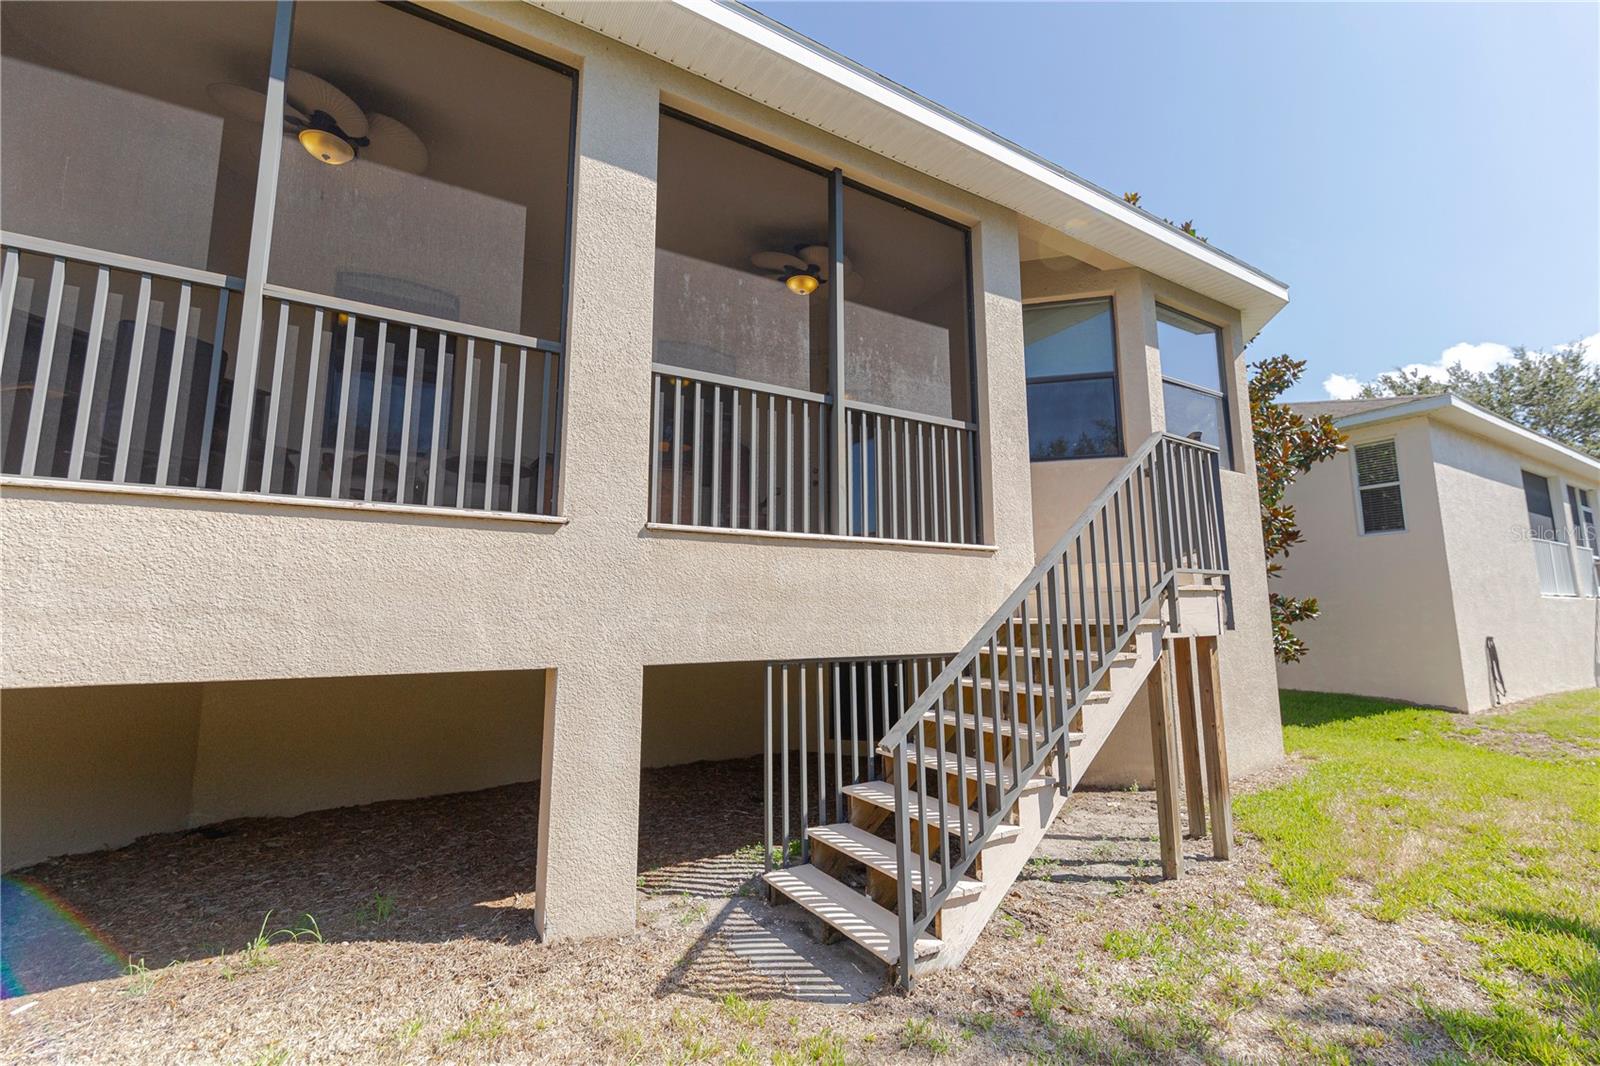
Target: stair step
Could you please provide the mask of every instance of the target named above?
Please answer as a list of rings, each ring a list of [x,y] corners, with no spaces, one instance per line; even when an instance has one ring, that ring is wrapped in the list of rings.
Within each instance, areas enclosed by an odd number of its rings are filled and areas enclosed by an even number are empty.
[[[1032,695],[1043,698],[1049,690],[1053,692],[1052,687],[1036,680],[1029,682],[1023,679],[1015,681],[1000,679],[998,686],[999,691],[1025,696],[1029,695],[1031,687]],[[1084,696],[1084,703],[1096,704],[1108,702],[1113,696],[1109,689],[1093,689]],[[993,691],[997,687],[991,679],[983,678],[977,681],[976,686],[980,691]],[[963,676],[959,682],[963,688],[970,689],[974,687],[973,679]]]
[[[898,862],[895,844],[849,823],[835,824],[810,827],[808,834],[814,844],[820,843],[849,858],[890,877],[898,880]],[[947,898],[951,902],[957,902],[980,895],[984,887],[982,882],[968,878],[959,878]],[[920,864],[913,862],[909,877],[914,891],[924,892]],[[937,861],[930,860],[930,878],[940,869]]]
[[[997,658],[1007,658],[1014,654],[1017,657],[1038,660],[1044,657],[1046,653],[1044,649],[1037,648],[1027,649],[1020,647],[1010,650],[1002,646],[997,649]],[[1113,667],[1130,665],[1138,661],[1140,657],[1137,651],[1121,651],[1112,658]],[[988,650],[986,646],[979,649],[978,655],[988,657]],[[1079,654],[1075,657],[1082,661],[1086,656]]]
[[[950,712],[941,713],[931,709],[923,715],[924,721],[931,723],[942,720],[944,725],[955,725],[958,718],[962,728],[969,730],[980,728],[987,733],[995,733],[995,724],[992,718],[986,715],[979,717],[970,713],[954,714]],[[1018,732],[1013,723],[1002,718],[1000,725],[1000,735],[1009,737]],[[1082,743],[1086,735],[1081,732],[1069,732],[1069,744],[1076,745]]]
[[[1009,789],[1014,785],[1011,769],[1003,758],[998,776],[993,762],[979,760],[970,755],[964,760],[959,760],[954,752],[942,751],[943,767],[947,773],[954,773],[959,761],[965,778],[974,781],[979,781],[988,786],[995,786],[1003,780],[1003,787]],[[924,746],[911,748],[907,756],[911,762],[936,770],[940,767],[941,750],[933,747]],[[1035,776],[1025,783],[1025,791],[1054,786],[1055,782],[1047,777]]]
[[[889,965],[898,963],[900,954],[897,916],[813,866],[805,864],[764,873],[766,883]],[[924,936],[915,940],[914,953],[918,960],[936,954],[944,944],[937,938]]]
[[[910,820],[923,822],[950,835],[961,835],[961,811],[956,805],[932,800],[924,818],[920,801],[913,796],[908,811]],[[845,786],[843,792],[862,801],[891,812],[896,811],[895,790],[888,782],[871,781]],[[984,846],[989,846],[1011,841],[1021,835],[1021,828],[1015,825],[1001,824],[995,828]],[[969,841],[976,839],[979,819],[978,812],[969,810],[967,814],[967,837]]]

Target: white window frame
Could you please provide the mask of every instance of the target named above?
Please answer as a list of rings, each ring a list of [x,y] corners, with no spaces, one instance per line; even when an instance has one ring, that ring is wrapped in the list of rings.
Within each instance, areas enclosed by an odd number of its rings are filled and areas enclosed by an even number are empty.
[[[1359,536],[1383,536],[1403,534],[1409,531],[1405,507],[1405,491],[1400,478],[1398,441],[1396,437],[1387,437],[1351,444],[1349,452],[1356,526]],[[1362,490],[1377,488],[1394,487],[1400,489],[1402,516],[1402,526],[1398,529],[1368,531],[1365,526],[1364,509],[1362,505]],[[1363,486],[1360,482],[1359,465],[1356,454],[1360,449],[1389,443],[1395,450],[1396,480]]]
[[[1565,482],[1559,476],[1547,473],[1540,469],[1521,466],[1520,471],[1525,485],[1527,478],[1542,479],[1546,484],[1551,504],[1554,539],[1547,539],[1532,535],[1530,520],[1530,541],[1535,556],[1536,572],[1541,597],[1568,599],[1580,597],[1582,593],[1573,557],[1571,529],[1563,536],[1566,513]],[[1551,573],[1551,587],[1547,587],[1542,575],[1538,573],[1538,564],[1541,556],[1548,556]],[[1525,506],[1525,517],[1531,519],[1532,513]]]

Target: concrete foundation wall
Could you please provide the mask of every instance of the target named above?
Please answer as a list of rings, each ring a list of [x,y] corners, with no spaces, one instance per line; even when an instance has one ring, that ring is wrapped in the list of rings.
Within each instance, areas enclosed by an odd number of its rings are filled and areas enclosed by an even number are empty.
[[[149,833],[168,832],[242,816],[291,815],[324,808],[469,790],[531,780],[538,775],[545,676],[539,671],[207,684],[114,686],[8,690],[0,702],[0,866],[7,870],[63,854],[120,846]]]

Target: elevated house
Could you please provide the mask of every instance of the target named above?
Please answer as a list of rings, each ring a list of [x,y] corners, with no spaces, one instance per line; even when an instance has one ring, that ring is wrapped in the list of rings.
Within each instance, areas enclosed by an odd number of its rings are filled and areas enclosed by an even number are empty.
[[[218,821],[539,780],[536,917],[547,940],[633,928],[640,767],[766,754],[768,883],[901,971],[957,963],[1072,788],[1082,783],[1159,783],[1167,872],[1178,873],[1177,833],[1204,831],[1207,787],[1225,854],[1227,779],[1282,757],[1241,351],[1288,299],[1282,283],[742,6],[549,3],[6,4],[0,11],[3,568],[3,838],[5,867]]]
[[[1600,601],[1597,597],[1596,499],[1600,497],[1600,461],[1450,395],[1297,403],[1306,414],[1330,414],[1351,439],[1348,452],[1314,468],[1289,490],[1306,538],[1286,559],[1280,578],[1285,593],[1318,596],[1322,615],[1303,629],[1311,651],[1300,662],[1279,666],[1279,680],[1285,687],[1369,694],[1475,713],[1503,702],[1600,684]]]

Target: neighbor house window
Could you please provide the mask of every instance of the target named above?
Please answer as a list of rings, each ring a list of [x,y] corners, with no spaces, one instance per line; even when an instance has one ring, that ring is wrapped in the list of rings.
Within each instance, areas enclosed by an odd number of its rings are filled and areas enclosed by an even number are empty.
[[[1227,394],[1221,329],[1183,313],[1157,305],[1157,339],[1162,367],[1166,430],[1170,434],[1206,443],[1218,448],[1224,466],[1230,466],[1230,445],[1227,424]]]
[[[1577,590],[1566,540],[1556,521],[1555,497],[1552,493],[1549,478],[1523,470],[1522,475],[1531,535],[1533,540],[1541,592],[1547,595],[1574,596]]]
[[[1403,531],[1405,524],[1395,442],[1391,440],[1358,446],[1354,450],[1362,532],[1366,534]]]
[[[1597,535],[1593,498],[1588,490],[1568,485],[1567,492],[1575,542],[1583,550],[1580,554],[1580,567],[1584,569],[1586,586],[1590,595],[1600,594],[1600,581],[1600,540]]]
[[[1024,320],[1029,442],[1031,461],[1114,456],[1121,453],[1121,441],[1112,304],[1108,298],[1024,308]]]

